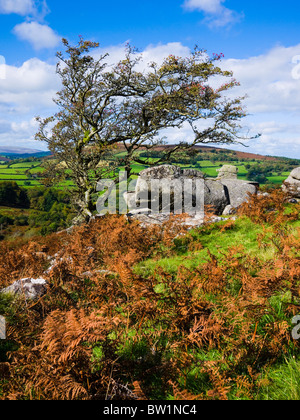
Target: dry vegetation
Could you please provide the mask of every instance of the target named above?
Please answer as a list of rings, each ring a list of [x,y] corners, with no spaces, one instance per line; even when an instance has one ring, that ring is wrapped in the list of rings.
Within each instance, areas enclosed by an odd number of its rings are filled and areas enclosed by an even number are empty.
[[[6,316],[8,327],[8,339],[1,344],[1,365],[0,394],[2,399],[128,399],[250,399],[263,398],[261,393],[270,383],[268,372],[291,357],[296,361],[299,354],[299,343],[291,337],[291,318],[300,312],[300,250],[298,221],[300,205],[287,206],[281,192],[276,191],[269,197],[255,197],[240,210],[240,217],[252,226],[259,225],[258,248],[263,251],[271,245],[274,257],[269,259],[248,253],[241,244],[233,244],[228,250],[215,254],[208,250],[206,260],[197,267],[181,265],[175,274],[161,268],[146,276],[137,273],[134,267],[139,263],[151,258],[155,260],[176,254],[175,238],[185,244],[191,253],[205,248],[202,239],[217,229],[221,239],[223,234],[237,229],[237,222],[230,221],[213,226],[207,225],[193,232],[185,232],[176,219],[170,222],[162,230],[157,227],[145,230],[136,223],[129,223],[121,216],[107,216],[75,229],[71,234],[52,235],[11,249],[3,242],[1,246],[0,279],[3,287],[22,277],[41,275],[49,264],[48,256],[59,253],[60,262],[48,275],[48,293],[36,302],[27,302],[22,298],[12,301],[10,296],[0,297],[0,313]]]

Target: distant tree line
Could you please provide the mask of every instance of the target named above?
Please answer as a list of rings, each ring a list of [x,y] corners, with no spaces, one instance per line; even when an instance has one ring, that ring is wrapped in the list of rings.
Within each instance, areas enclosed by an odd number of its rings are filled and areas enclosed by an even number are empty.
[[[7,157],[11,159],[8,163],[7,161],[8,168],[9,167],[12,165],[18,164],[21,163],[26,163],[31,162],[33,163],[32,167],[34,167],[34,164],[35,162],[40,163],[40,158],[35,157],[31,156],[25,157],[16,158],[12,156],[11,157]]]
[[[19,208],[30,208],[30,201],[28,196],[26,190],[18,186],[17,182],[11,181],[4,181],[0,183],[0,206],[14,207]]]
[[[250,177],[260,174],[264,174],[267,176],[275,172],[279,174],[281,173],[290,171],[300,165],[300,161],[295,159],[286,159],[282,158],[273,162],[271,161],[266,161],[262,162],[253,158],[249,159],[239,159],[234,151],[226,150],[218,150],[212,149],[208,151],[204,151],[195,149],[191,149],[186,151],[182,151],[174,155],[172,159],[173,163],[185,164],[189,164],[201,167],[201,161],[211,161],[212,163],[219,162],[235,162],[240,161],[244,162],[246,160],[250,163],[245,163],[245,167],[250,173]],[[158,150],[148,150],[140,153],[140,158],[154,158],[158,159],[162,158],[165,152]]]
[[[203,152],[202,150],[192,149],[187,150],[183,150],[173,154],[172,159],[172,163],[187,164],[196,165],[200,162],[204,160],[209,160],[213,163],[217,161],[237,161],[237,158],[234,153],[230,152],[225,152],[217,151],[213,149],[208,152]],[[141,152],[140,155],[141,158],[154,158],[159,159],[163,158],[165,152],[157,150],[148,150],[150,151]]]
[[[299,166],[299,161],[275,161],[273,162],[268,162],[252,164],[246,164],[245,167],[247,170],[247,179],[258,182],[262,184],[269,182],[267,178],[275,174],[281,177],[284,172],[289,172],[297,166],[297,162]]]
[[[15,208],[20,208],[26,210],[28,215],[7,216],[0,213],[0,221],[1,229],[10,225],[21,226],[26,226],[38,228],[41,234],[45,235],[70,226],[74,215],[71,205],[70,193],[58,189],[42,187],[27,189],[20,187],[15,181],[4,181],[0,183],[0,206]]]

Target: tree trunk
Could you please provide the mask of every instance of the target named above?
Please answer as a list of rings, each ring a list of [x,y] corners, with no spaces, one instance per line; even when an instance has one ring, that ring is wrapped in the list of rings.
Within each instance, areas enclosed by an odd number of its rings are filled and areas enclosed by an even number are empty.
[[[92,199],[92,188],[90,187],[83,192],[85,193],[81,193],[77,199],[75,201],[76,205],[78,208],[78,214],[73,221],[73,225],[74,224],[88,223],[91,219],[93,216],[93,212],[95,211],[96,207]]]

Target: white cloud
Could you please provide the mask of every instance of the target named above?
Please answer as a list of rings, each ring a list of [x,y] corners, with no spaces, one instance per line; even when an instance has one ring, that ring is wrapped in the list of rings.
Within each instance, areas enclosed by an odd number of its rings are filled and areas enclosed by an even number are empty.
[[[198,11],[204,13],[205,17],[204,22],[208,24],[211,27],[224,27],[240,21],[244,14],[226,8],[223,4],[226,0],[185,0],[183,6],[186,10],[193,11]]]
[[[232,91],[233,96],[248,96],[245,100],[246,110],[250,115],[244,119],[243,125],[248,126],[252,134],[259,133],[263,135],[257,140],[248,141],[249,152],[300,158],[300,78],[295,77],[295,71],[298,61],[294,58],[300,55],[300,44],[292,47],[277,46],[264,54],[244,59],[227,59],[220,64],[223,69],[232,70],[236,79],[240,82],[240,86]]]
[[[11,128],[15,133],[22,132],[23,136],[24,134],[25,133],[32,134],[32,131],[37,131],[38,125],[38,123],[35,118],[33,118],[28,121],[22,121],[18,123],[16,122],[12,122],[11,124]]]
[[[16,121],[23,115],[27,113],[33,115],[37,115],[44,109],[54,108],[52,99],[60,88],[60,81],[56,73],[55,65],[48,64],[36,58],[25,61],[21,67],[7,65],[7,76],[5,80],[0,80],[0,107],[2,116],[6,114],[9,119],[11,115]]]
[[[243,134],[248,135],[263,134],[259,139],[247,141],[249,148],[236,147],[237,150],[243,150],[247,152],[294,157],[300,157],[300,77],[295,77],[297,66],[299,67],[300,55],[300,44],[292,47],[277,46],[264,54],[246,59],[230,59],[224,60],[219,64],[222,68],[233,71],[234,76],[242,85],[228,92],[228,96],[241,96],[248,95],[244,102],[246,109],[251,115],[240,122],[245,127]],[[153,61],[161,63],[164,57],[170,54],[181,56],[186,56],[190,53],[190,49],[179,43],[169,43],[169,44],[154,46],[150,45],[142,53],[144,64]],[[181,140],[191,141],[193,137],[187,124],[179,130],[169,130],[165,133],[170,143],[175,143]],[[222,83],[216,79],[214,83]]]
[[[0,0],[0,14],[17,14],[23,16],[28,16],[43,17],[47,14],[49,10],[47,5],[46,0]]]
[[[43,21],[43,19],[49,11],[46,0],[0,0],[0,14],[16,14],[27,17],[27,21],[14,27],[13,32],[19,39],[27,41],[32,45],[34,49],[39,50],[45,48],[52,48],[59,44],[60,38],[51,28],[44,24],[38,23]]]
[[[300,109],[300,79],[296,79],[293,75],[293,71],[296,65],[293,61],[293,57],[300,53],[300,44],[292,47],[277,46],[265,54],[247,59],[232,59],[224,60],[221,64],[222,67],[233,71],[235,77],[241,84],[240,88],[235,91],[241,95],[248,94],[247,104],[249,112],[253,113],[270,112],[298,112]]]
[[[172,54],[176,56],[181,56],[183,57],[189,55],[191,51],[190,48],[183,45],[179,42],[171,42],[166,44],[150,45],[146,47],[144,51],[140,52],[142,60],[140,62],[136,67],[141,71],[146,69],[148,63],[155,62],[161,64],[166,57]],[[125,58],[126,44],[128,43],[124,43],[124,44],[102,48],[97,48],[92,55],[96,58],[98,58],[106,53],[110,54],[106,59],[109,65],[113,65],[117,63]]]
[[[53,48],[57,46],[60,42],[60,38],[49,26],[45,25],[35,22],[25,22],[15,26],[13,30],[17,37],[22,40],[27,41],[32,45],[35,50],[40,50],[46,48]]]
[[[256,140],[250,140],[248,144],[252,153],[258,153],[266,155],[284,156],[294,158],[300,158],[299,150],[300,152],[300,121],[299,124],[293,116],[288,116],[284,113],[278,113],[275,115],[271,113],[270,115],[264,114],[258,114],[247,119],[252,132],[257,132],[261,133],[261,137]]]
[[[35,6],[34,1],[30,0],[0,0],[0,13],[3,14],[10,14],[15,13],[23,16],[28,15],[33,13],[35,9]]]
[[[28,92],[39,91],[44,88],[48,88],[57,84],[58,79],[55,72],[55,66],[47,63],[37,58],[32,58],[25,62],[19,67],[7,65],[7,76],[5,80],[0,82],[1,89],[0,92],[2,93],[6,91],[13,91],[18,93],[26,91]]]
[[[21,147],[28,147],[36,149],[45,149],[45,145],[37,143],[34,139],[34,136],[37,130],[36,116],[40,115],[44,117],[48,116],[55,112],[55,106],[52,100],[57,92],[61,88],[60,81],[56,73],[56,67],[36,58],[34,58],[25,62],[19,67],[7,65],[5,81],[0,79],[0,112],[1,116],[0,125],[0,146]]]
[[[0,147],[6,146],[7,147],[28,147],[34,149],[46,150],[46,146],[42,143],[38,143],[34,138],[36,133],[38,129],[38,124],[35,118],[33,118],[26,120],[20,120],[19,122],[11,121],[11,122],[0,120]]]
[[[251,134],[262,133],[261,138],[248,141],[249,148],[229,145],[229,148],[254,153],[285,156],[300,158],[300,79],[295,77],[294,69],[298,63],[293,58],[300,55],[300,44],[292,47],[278,46],[262,55],[245,59],[228,59],[218,63],[222,68],[233,71],[241,86],[229,91],[227,95],[241,96],[247,93],[249,97],[244,101],[248,111],[251,115],[241,121],[246,131],[248,127]],[[51,115],[57,110],[52,99],[61,88],[61,83],[56,71],[56,66],[34,58],[24,62],[20,67],[6,65],[7,75],[5,80],[0,80],[0,145],[20,146],[37,148],[41,148],[42,144],[36,143],[33,139],[36,129],[33,118],[37,115],[44,117]],[[171,54],[182,56],[188,56],[191,50],[186,46],[177,42],[159,45],[150,45],[141,52],[144,61],[140,65],[142,70],[146,64],[153,61],[161,63],[164,58]],[[161,135],[166,135],[169,143],[175,143],[181,140],[190,141],[193,137],[189,125],[184,125],[181,129],[167,130]],[[106,52],[110,53],[108,60],[111,65],[124,57],[124,45],[118,45],[96,50],[93,53],[97,56]]]
[[[224,8],[221,3],[225,2],[223,1],[225,0],[186,0],[185,5],[184,5],[187,9],[194,10],[204,11],[206,13],[216,14],[221,13],[223,8]]]
[[[189,55],[191,51],[188,47],[183,46],[180,42],[172,42],[174,43],[169,43],[162,45],[162,44],[155,46],[150,44],[142,53],[142,57],[144,64],[149,64],[147,63],[155,62],[159,64],[163,62],[166,57],[172,54],[172,55],[184,57]]]

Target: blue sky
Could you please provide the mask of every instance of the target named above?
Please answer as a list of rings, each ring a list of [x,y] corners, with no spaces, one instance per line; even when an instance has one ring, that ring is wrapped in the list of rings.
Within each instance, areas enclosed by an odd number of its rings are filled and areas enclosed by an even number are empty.
[[[61,86],[55,73],[56,51],[61,49],[60,40],[63,36],[76,43],[79,34],[88,39],[98,41],[102,49],[109,51],[115,60],[122,56],[124,42],[129,41],[149,58],[159,61],[164,56],[170,54],[187,55],[196,43],[210,54],[222,52],[225,56],[221,66],[232,71],[241,85],[233,94],[238,95],[249,94],[245,104],[250,115],[243,121],[243,125],[253,133],[262,133],[261,139],[249,141],[247,150],[240,145],[236,149],[265,154],[300,158],[300,27],[299,23],[300,3],[294,0],[282,2],[263,1],[211,0],[179,0],[123,1],[119,0],[105,1],[87,0],[79,2],[68,0],[0,0],[0,29],[1,33],[0,58],[0,146],[29,147],[37,149],[45,149],[44,145],[33,140],[37,127],[34,116],[48,116],[56,111],[52,99]],[[169,132],[169,142],[189,139],[189,130],[184,128],[179,132]]]

